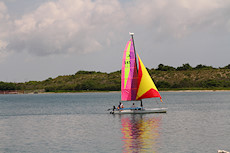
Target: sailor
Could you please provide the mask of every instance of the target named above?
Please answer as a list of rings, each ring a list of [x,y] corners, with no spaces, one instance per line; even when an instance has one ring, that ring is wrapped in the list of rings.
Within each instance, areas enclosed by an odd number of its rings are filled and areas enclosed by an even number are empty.
[[[121,101],[117,108],[119,111],[121,103]]]
[[[114,107],[113,105],[113,112],[116,108],[115,105]]]
[[[124,106],[121,102],[120,102],[117,108],[118,110],[125,107]]]
[[[131,108],[135,108],[136,107],[134,102],[131,107]]]
[[[120,101],[120,108],[124,108],[123,102],[122,104]]]

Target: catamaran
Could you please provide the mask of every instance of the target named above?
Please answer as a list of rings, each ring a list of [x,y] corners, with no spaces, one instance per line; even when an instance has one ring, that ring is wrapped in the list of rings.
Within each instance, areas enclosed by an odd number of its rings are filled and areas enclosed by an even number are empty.
[[[131,37],[131,38],[127,43],[124,52],[122,61],[121,82],[121,102],[126,101],[140,101],[140,107],[122,108],[117,108],[113,105],[113,109],[109,109],[111,114],[135,114],[156,113],[166,113],[167,109],[168,108],[145,108],[143,105],[142,99],[149,98],[160,98],[161,102],[163,102],[160,94],[149,74],[141,60],[139,56],[136,52],[134,43],[134,39],[133,37],[134,33],[130,33]]]

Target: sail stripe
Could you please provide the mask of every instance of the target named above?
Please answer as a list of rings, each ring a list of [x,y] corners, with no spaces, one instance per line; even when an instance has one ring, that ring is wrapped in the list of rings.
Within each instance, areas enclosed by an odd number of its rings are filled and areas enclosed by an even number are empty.
[[[159,92],[152,88],[149,90],[136,100],[140,100],[145,98],[149,98],[158,97],[161,99],[161,97],[159,93]]]
[[[127,83],[130,70],[130,64],[127,63],[130,63],[130,49],[131,43],[129,40],[127,47],[125,55],[124,54],[125,60],[124,58],[125,62],[125,73],[124,80],[125,78],[124,83],[124,88],[125,88]]]

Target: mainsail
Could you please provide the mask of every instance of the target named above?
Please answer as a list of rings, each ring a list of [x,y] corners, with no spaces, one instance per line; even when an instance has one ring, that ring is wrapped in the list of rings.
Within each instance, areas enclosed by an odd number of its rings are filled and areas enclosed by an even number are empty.
[[[122,67],[121,84],[121,100],[123,101],[127,101],[136,100],[137,90],[137,85],[138,79],[136,63],[136,59],[134,49],[133,41],[134,40],[130,39],[127,44],[124,51],[122,63]]]
[[[121,100],[124,101],[140,100],[145,98],[149,98],[158,97],[161,99],[161,97],[154,83],[145,67],[140,58],[138,54],[136,54],[135,50],[133,36],[128,42],[125,48],[123,56],[122,64],[121,85]]]

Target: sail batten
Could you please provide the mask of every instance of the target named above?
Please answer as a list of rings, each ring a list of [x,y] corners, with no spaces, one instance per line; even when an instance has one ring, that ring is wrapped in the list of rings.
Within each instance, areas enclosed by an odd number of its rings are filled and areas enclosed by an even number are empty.
[[[127,101],[140,100],[146,98],[150,98],[159,97],[161,100],[161,97],[153,81],[137,53],[136,53],[133,39],[133,35],[132,37],[128,42],[126,45],[123,56],[122,63],[121,85],[121,100],[123,101]]]

